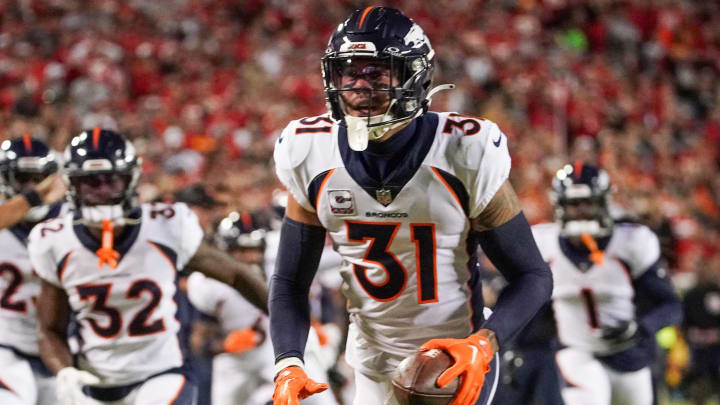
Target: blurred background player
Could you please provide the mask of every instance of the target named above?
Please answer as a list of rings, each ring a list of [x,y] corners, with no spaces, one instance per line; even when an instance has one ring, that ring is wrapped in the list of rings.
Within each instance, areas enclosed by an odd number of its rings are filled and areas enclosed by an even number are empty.
[[[47,221],[33,229],[28,247],[32,264],[42,281],[38,304],[40,354],[49,368],[56,374],[57,399],[63,404],[71,405],[111,403],[116,404],[156,404],[161,403],[194,404],[195,388],[193,382],[186,379],[185,357],[177,336],[180,328],[175,300],[179,272],[185,269],[199,271],[234,286],[260,308],[265,308],[266,287],[264,281],[230,256],[201,242],[203,234],[196,216],[183,204],[138,204],[136,187],[141,170],[141,161],[131,143],[115,131],[97,128],[80,133],[65,149],[63,175],[67,178],[69,196],[76,212]],[[80,351],[73,357],[68,346],[66,333],[71,310],[79,324]]]
[[[690,364],[687,374],[685,384],[690,399],[694,405],[707,405],[713,396],[720,401],[720,260],[713,262],[699,263],[697,285],[686,292],[683,302],[684,315],[682,327],[684,337],[690,350]]]
[[[605,171],[595,166],[576,161],[561,168],[553,180],[551,197],[556,209],[557,223],[534,225],[533,230],[544,259],[550,264],[554,277],[553,305],[560,343],[564,346],[557,354],[557,363],[565,385],[562,391],[564,402],[568,405],[649,405],[654,402],[650,367],[656,350],[655,333],[663,327],[679,323],[682,315],[680,302],[667,278],[667,271],[659,265],[660,249],[657,237],[650,229],[642,225],[614,222],[609,213],[611,186],[609,177]]]
[[[195,308],[203,314],[192,326],[191,342],[193,350],[198,354],[213,357],[211,395],[213,405],[226,405],[239,404],[258,405],[250,400],[257,388],[272,381],[272,350],[267,334],[267,318],[261,311],[250,304],[237,291],[222,283],[198,273],[193,273],[188,277],[186,286],[188,298]],[[240,261],[249,265],[258,276],[267,279],[262,267],[265,244],[264,239],[265,231],[257,218],[246,212],[241,213],[233,212],[220,221],[215,233],[214,240],[217,247],[229,253]],[[266,399],[258,404],[265,405]]]
[[[237,291],[224,284],[198,273],[192,273],[187,280],[187,293],[191,303],[205,315],[204,319],[194,324],[191,340],[195,351],[213,355],[212,405],[232,405],[236,404],[265,405],[271,400],[273,375],[272,347],[268,335],[268,320],[264,314],[245,300]],[[240,261],[251,265],[258,274],[265,278],[266,236],[269,230],[269,216],[267,211],[250,212],[233,212],[219,222],[214,238],[217,247],[228,252]],[[309,374],[323,376],[328,368],[319,359],[320,340],[313,331],[306,355]],[[331,405],[336,403],[331,393],[327,392],[308,399],[306,404]]]
[[[27,249],[27,238],[33,226],[42,221],[60,215],[64,205],[59,200],[64,194],[65,186],[57,174],[58,166],[55,153],[43,142],[26,135],[20,138],[4,141],[0,146],[0,188],[4,201],[0,208],[0,218],[3,218],[0,233],[0,313],[0,403],[7,405],[50,405],[56,403],[54,377],[40,359],[36,331],[36,310],[35,301],[40,289],[40,281],[34,273]]]
[[[514,342],[501,350],[502,368],[502,382],[494,399],[494,403],[506,405],[563,405],[560,389],[560,380],[555,360],[555,355],[557,348],[557,339],[555,323],[551,305],[547,303],[530,322]]]
[[[431,95],[452,85],[430,88],[436,55],[421,27],[394,8],[369,7],[355,11],[333,32],[321,64],[330,114],[292,121],[277,139],[275,153],[276,173],[291,194],[282,228],[277,262],[271,283],[270,310],[271,331],[276,361],[276,387],[273,398],[276,405],[290,404],[328,388],[307,377],[303,369],[303,353],[310,323],[308,295],[325,243],[326,230],[344,261],[341,269],[351,320],[346,356],[354,370],[356,393],[353,404],[396,404],[389,377],[402,359],[418,350],[445,349],[456,363],[437,379],[441,387],[462,374],[462,383],[453,405],[472,405],[481,397],[487,402],[493,389],[483,381],[499,345],[509,343],[549,298],[552,284],[550,271],[538,251],[509,180],[510,162],[506,138],[494,123],[457,114],[428,112]],[[498,300],[493,315],[483,320],[482,297],[473,296],[469,284],[474,275],[474,251],[478,241],[510,283]]]

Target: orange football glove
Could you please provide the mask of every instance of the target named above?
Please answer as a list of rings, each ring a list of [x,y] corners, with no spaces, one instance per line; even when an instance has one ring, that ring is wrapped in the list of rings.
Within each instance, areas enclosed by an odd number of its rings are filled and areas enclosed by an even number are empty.
[[[479,397],[485,380],[485,375],[490,369],[490,363],[493,358],[494,354],[491,344],[487,337],[475,334],[463,339],[432,339],[421,346],[420,351],[435,349],[445,350],[454,360],[454,364],[439,376],[436,383],[439,387],[443,387],[462,374],[461,384],[453,400],[450,405],[474,405]]]
[[[328,388],[327,384],[316,382],[308,377],[302,368],[295,366],[289,366],[282,370],[277,376],[275,380],[275,387],[273,395],[273,405],[298,405],[301,400],[320,392],[324,391]]]
[[[256,330],[249,328],[232,331],[228,334],[223,343],[224,351],[230,353],[240,353],[255,348],[260,339],[258,332]]]

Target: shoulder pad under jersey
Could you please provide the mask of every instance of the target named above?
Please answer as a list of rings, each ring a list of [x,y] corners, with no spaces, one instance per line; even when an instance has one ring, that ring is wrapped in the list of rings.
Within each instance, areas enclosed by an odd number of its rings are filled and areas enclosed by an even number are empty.
[[[500,187],[508,178],[511,166],[511,161],[508,149],[507,138],[494,122],[484,119],[452,113],[439,113],[439,136],[447,137],[446,157],[453,171],[468,189],[471,198],[470,205],[470,217],[473,218],[479,215],[495,194]]]
[[[309,211],[315,211],[307,195],[307,187],[315,176],[335,166],[335,144],[333,136],[336,136],[336,123],[326,115],[324,115],[291,121],[282,132],[275,145],[274,158],[277,176],[299,204]]]
[[[68,237],[65,233],[72,224],[72,214],[65,215],[52,218],[39,223],[33,227],[28,238],[28,252],[34,269],[38,276],[56,286],[60,286],[60,281],[57,272],[57,267],[62,258],[63,252],[63,242]]]
[[[660,259],[660,250],[659,239],[651,229],[644,225],[624,223],[615,225],[613,232],[621,239],[618,244],[619,248],[617,253],[618,257],[630,266],[630,270],[633,278],[638,278],[647,270]]]

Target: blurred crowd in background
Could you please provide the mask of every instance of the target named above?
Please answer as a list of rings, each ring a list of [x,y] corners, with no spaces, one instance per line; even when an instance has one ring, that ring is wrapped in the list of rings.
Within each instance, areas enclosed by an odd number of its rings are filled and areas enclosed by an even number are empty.
[[[455,83],[458,89],[438,95],[431,109],[477,115],[497,122],[508,136],[513,162],[512,180],[531,223],[552,220],[554,213],[547,197],[551,176],[570,158],[600,163],[608,170],[616,187],[617,215],[648,224],[661,236],[664,256],[679,290],[691,288],[698,279],[716,278],[720,272],[720,107],[720,2],[684,0],[438,0],[430,1],[388,0],[383,4],[400,8],[424,28],[437,54],[434,84]],[[208,227],[231,210],[251,210],[267,206],[278,184],[272,166],[273,142],[288,120],[325,113],[319,62],[332,29],[353,9],[367,6],[368,1],[334,0],[163,0],[3,0],[0,7],[0,140],[28,133],[45,140],[59,151],[79,131],[97,126],[116,128],[133,140],[145,162],[140,190],[143,200],[170,200],[175,191],[202,182],[206,194],[203,219]]]

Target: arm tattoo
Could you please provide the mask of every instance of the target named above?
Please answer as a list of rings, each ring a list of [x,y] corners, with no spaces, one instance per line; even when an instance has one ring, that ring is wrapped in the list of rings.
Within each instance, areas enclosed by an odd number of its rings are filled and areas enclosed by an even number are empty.
[[[482,212],[475,218],[471,218],[473,230],[480,232],[495,228],[507,222],[521,212],[520,203],[510,183],[506,180]]]

